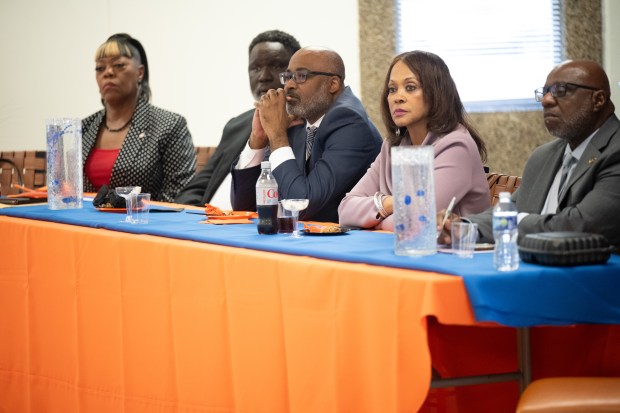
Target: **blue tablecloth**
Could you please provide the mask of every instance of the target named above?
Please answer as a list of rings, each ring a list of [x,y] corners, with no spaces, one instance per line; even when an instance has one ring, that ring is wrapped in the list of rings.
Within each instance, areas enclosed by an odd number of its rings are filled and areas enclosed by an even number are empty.
[[[305,236],[300,239],[292,239],[282,234],[269,236],[257,234],[255,225],[212,225],[200,224],[206,217],[186,212],[151,213],[149,225],[137,225],[121,222],[125,215],[97,211],[90,202],[85,202],[84,209],[49,210],[46,205],[38,205],[0,209],[0,215],[63,223],[140,234],[147,234],[179,239],[334,260],[400,268],[430,271],[462,276],[477,320],[482,321],[493,321],[512,326],[555,325],[578,323],[603,323],[620,324],[620,257],[614,256],[604,265],[568,267],[551,267],[522,263],[517,271],[504,274],[493,269],[491,253],[475,254],[474,259],[461,259],[453,255],[440,253],[430,256],[416,258],[396,256],[394,252],[394,236],[389,233],[365,231],[352,231],[345,235],[331,236]]]

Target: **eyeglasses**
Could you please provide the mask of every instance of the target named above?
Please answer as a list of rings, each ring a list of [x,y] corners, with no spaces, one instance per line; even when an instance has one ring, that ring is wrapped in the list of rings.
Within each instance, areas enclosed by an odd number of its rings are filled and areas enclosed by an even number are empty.
[[[340,75],[334,73],[317,71],[298,70],[293,72],[283,72],[279,74],[281,84],[283,85],[291,79],[295,81],[295,83],[300,84],[306,82],[307,78],[313,76],[319,75],[328,76],[336,76],[342,78]]]
[[[573,83],[569,83],[559,82],[560,83],[555,83],[549,86],[539,88],[535,90],[535,99],[537,102],[541,102],[546,94],[550,92],[554,98],[560,98],[565,96],[567,92],[567,87],[580,88],[591,90],[598,90],[600,89],[590,86],[582,85]]]

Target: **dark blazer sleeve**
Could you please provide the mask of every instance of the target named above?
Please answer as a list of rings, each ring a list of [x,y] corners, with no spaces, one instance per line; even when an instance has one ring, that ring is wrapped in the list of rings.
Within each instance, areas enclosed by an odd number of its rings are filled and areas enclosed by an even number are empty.
[[[245,211],[256,211],[256,195],[255,186],[261,172],[260,166],[256,166],[251,168],[241,169],[232,169],[231,204],[234,210]],[[237,160],[233,161],[236,165]]]
[[[251,132],[251,124],[254,112],[254,108],[228,121],[223,130],[222,136],[215,152],[207,162],[204,167],[184,189],[180,193],[174,201],[183,204],[202,206],[209,202],[223,181],[230,171],[232,164],[241,152],[248,139]]]

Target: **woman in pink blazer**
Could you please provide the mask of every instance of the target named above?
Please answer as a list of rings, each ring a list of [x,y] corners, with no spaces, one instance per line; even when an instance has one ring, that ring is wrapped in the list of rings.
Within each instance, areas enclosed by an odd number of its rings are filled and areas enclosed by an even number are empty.
[[[390,148],[396,145],[432,145],[435,154],[434,163],[436,206],[438,211],[447,207],[452,197],[456,198],[454,212],[462,216],[481,212],[490,206],[491,200],[483,164],[486,159],[486,148],[483,141],[465,119],[466,115],[455,84],[444,61],[435,54],[420,51],[402,53],[394,58],[387,73],[381,106],[384,125],[389,132],[379,155],[363,177],[345,197],[339,205],[339,221],[341,225],[390,230],[394,230]]]

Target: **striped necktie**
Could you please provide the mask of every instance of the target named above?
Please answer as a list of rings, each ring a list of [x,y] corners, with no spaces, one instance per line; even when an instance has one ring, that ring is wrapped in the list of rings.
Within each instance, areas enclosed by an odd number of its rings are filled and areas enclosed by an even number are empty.
[[[311,126],[307,128],[306,147],[306,159],[307,161],[310,157],[312,152],[312,148],[314,143],[314,139],[316,131],[317,128],[315,126]]]
[[[571,169],[574,163],[578,160],[574,157],[573,157],[572,153],[566,153],[563,160],[561,176],[560,181],[558,188],[558,201],[561,199],[566,189],[568,181],[568,176]]]

